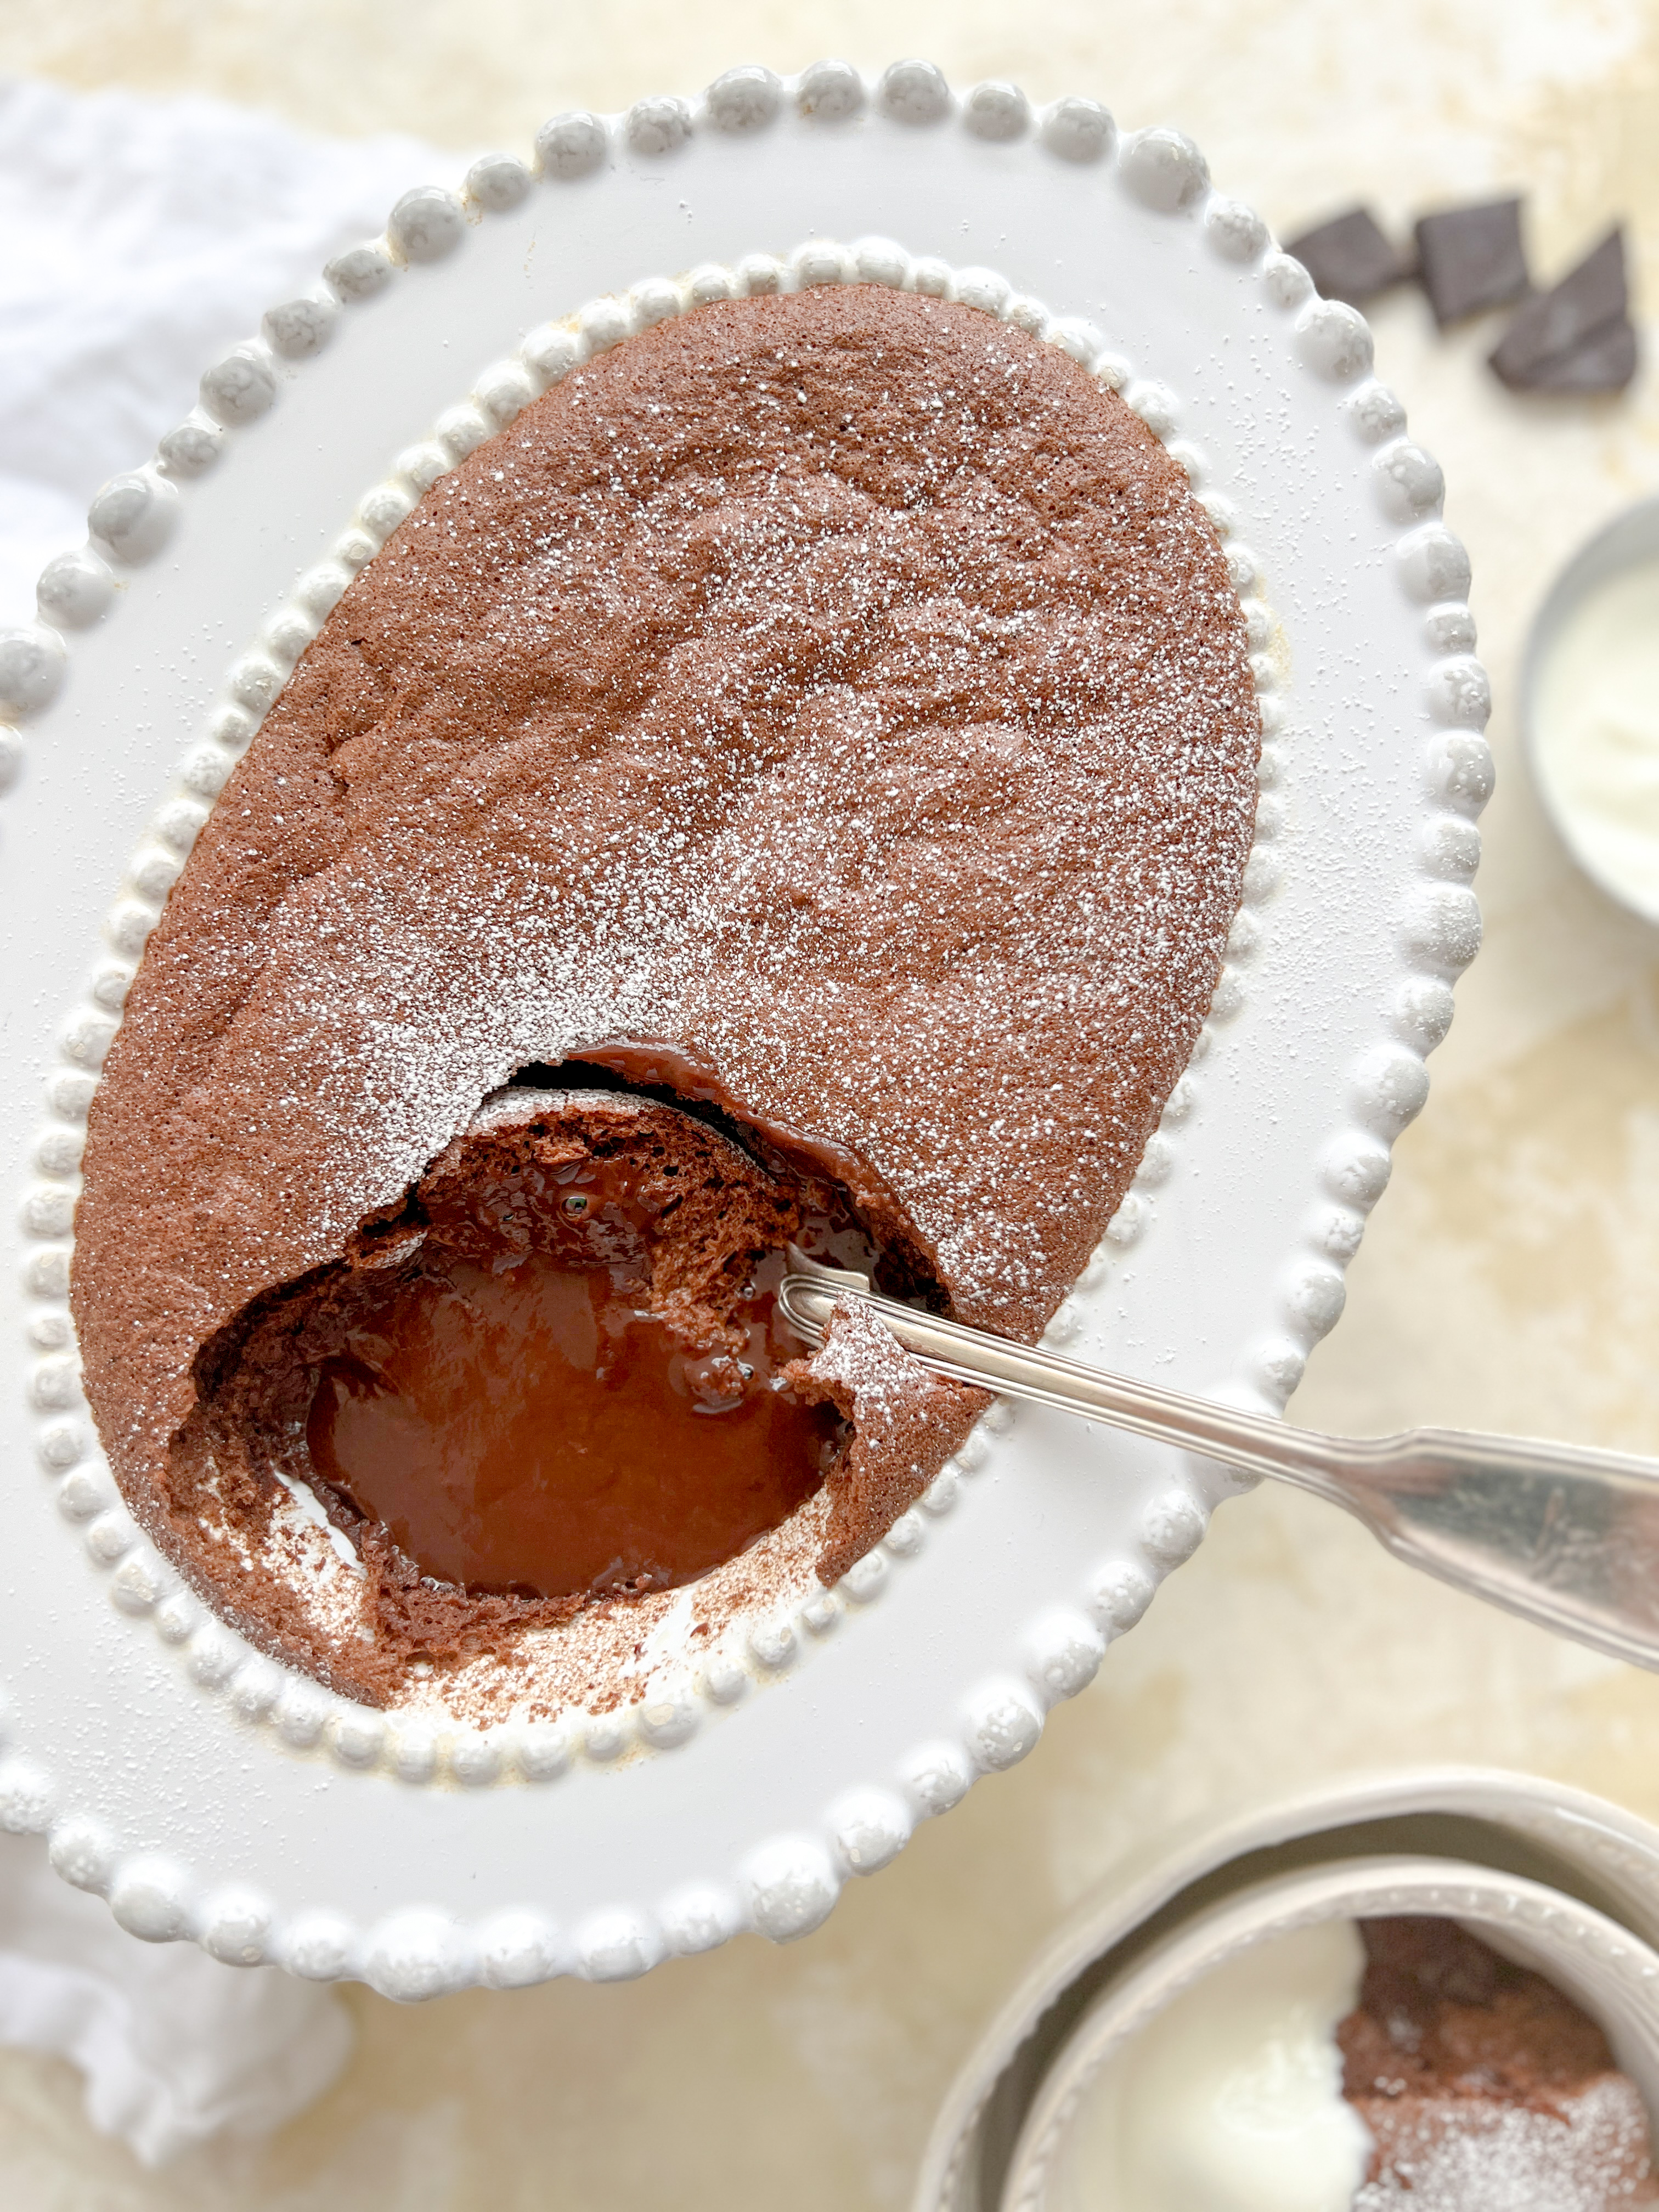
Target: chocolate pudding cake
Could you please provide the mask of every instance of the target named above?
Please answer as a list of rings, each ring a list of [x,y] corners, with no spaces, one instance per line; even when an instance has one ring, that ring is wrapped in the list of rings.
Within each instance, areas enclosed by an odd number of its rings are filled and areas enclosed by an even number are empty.
[[[787,1243],[866,1267],[893,1292],[1021,1339],[1040,1334],[1119,1206],[1209,1007],[1251,843],[1260,727],[1243,622],[1213,527],[1152,431],[1066,354],[970,307],[860,284],[708,304],[597,354],[433,485],[347,591],[294,670],[202,833],[145,951],[90,1116],[71,1290],[89,1404],[128,1504],[198,1592],[266,1650],[370,1703],[599,1615],[635,1651],[674,1593],[711,1605],[785,1555],[832,1582],[877,1541],[966,1436],[987,1401],[926,1374],[870,1322],[847,1317],[810,1358],[774,1310]]]

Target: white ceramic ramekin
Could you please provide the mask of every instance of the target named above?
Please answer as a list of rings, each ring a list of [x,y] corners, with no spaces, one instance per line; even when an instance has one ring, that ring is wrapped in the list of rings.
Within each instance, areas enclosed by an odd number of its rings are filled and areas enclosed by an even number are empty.
[[[1619,513],[1577,550],[1557,577],[1535,617],[1527,643],[1521,690],[1522,740],[1530,774],[1545,810],[1578,865],[1610,896],[1651,922],[1659,923],[1659,904],[1604,866],[1571,792],[1559,776],[1546,720],[1544,672],[1554,647],[1574,615],[1595,594],[1629,570],[1659,558],[1659,495],[1637,502]]]
[[[1653,1998],[1659,1984],[1659,1954],[1615,1920],[1559,1888],[1467,1859],[1383,1855],[1306,1867],[1251,1886],[1202,1911],[1128,1962],[1103,1988],[1056,2054],[1033,2098],[1002,2185],[1001,2212],[1058,2212],[1067,2199],[1060,2172],[1079,2109],[1105,2063],[1167,2004],[1225,1961],[1254,1945],[1321,1923],[1407,1914],[1453,1918],[1515,1961],[1545,1975],[1604,2026],[1619,2062],[1652,2110],[1659,2110],[1659,2021]]]
[[[1469,1768],[1443,1768],[1364,1778],[1210,1825],[1147,1869],[1129,1869],[1084,1901],[1051,1941],[993,2020],[951,2088],[927,2148],[913,2203],[915,2212],[1039,2212],[1073,2113],[1103,2061],[1178,1992],[1249,1944],[1319,1921],[1406,1913],[1444,1915],[1468,1926],[1506,1955],[1545,1974],[1598,2021],[1652,2112],[1659,2112],[1659,1829],[1603,1801],[1535,1777]]]

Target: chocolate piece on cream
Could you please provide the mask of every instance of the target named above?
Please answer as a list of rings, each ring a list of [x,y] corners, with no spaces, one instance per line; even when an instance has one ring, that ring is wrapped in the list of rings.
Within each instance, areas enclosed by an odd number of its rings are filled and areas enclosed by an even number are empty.
[[[1360,1923],[1368,1959],[1358,2008],[1338,2027],[1346,2097],[1359,2112],[1375,2143],[1369,2174],[1355,2201],[1358,2212],[1460,2212],[1475,2203],[1560,2207],[1563,2212],[1606,2212],[1658,2203],[1646,2118],[1633,2084],[1620,2070],[1601,2027],[1542,1976],[1510,1962],[1449,1919],[1403,1916]]]

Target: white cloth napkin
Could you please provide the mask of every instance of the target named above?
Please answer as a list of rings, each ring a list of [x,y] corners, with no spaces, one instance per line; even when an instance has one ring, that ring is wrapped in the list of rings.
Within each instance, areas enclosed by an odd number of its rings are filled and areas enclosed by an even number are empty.
[[[228,343],[254,332],[263,309],[307,285],[340,246],[379,232],[394,198],[412,184],[447,177],[457,164],[411,140],[387,137],[353,143],[310,138],[272,119],[204,100],[149,100],[112,93],[82,97],[43,83],[0,80],[0,625],[32,617],[35,576],[52,554],[83,541],[88,501],[108,476],[140,464],[194,402],[199,374]],[[124,1934],[101,1903],[58,1880],[38,1838],[0,1837],[0,2040],[68,2057],[85,2074],[88,2118],[154,2165],[222,2130],[250,2134],[278,2125],[323,2090],[343,2066],[353,2040],[348,2014],[332,1994],[268,1969],[226,1968],[189,1945],[148,1946]]]
[[[46,556],[83,538],[88,499],[110,475],[138,465],[195,401],[199,374],[229,343],[255,333],[263,310],[314,280],[324,261],[345,245],[380,232],[393,199],[414,183],[448,179],[457,160],[403,137],[343,142],[307,137],[269,118],[203,99],[150,100],[114,92],[83,96],[40,82],[0,78],[0,622],[32,616],[34,578]]]
[[[37,1838],[0,1836],[0,2042],[68,2058],[83,2072],[87,2117],[102,2132],[124,2136],[145,2164],[155,2166],[219,2132],[254,2135],[280,2125],[327,2087],[343,2069],[355,2041],[349,2016],[333,1994],[268,1967],[244,1970],[222,1966],[189,1944],[149,1945],[123,1933],[101,1900],[70,1888],[52,1872]]]

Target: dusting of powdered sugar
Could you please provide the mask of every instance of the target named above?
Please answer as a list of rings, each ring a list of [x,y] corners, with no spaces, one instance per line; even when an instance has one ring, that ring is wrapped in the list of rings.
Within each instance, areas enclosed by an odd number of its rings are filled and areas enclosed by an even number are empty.
[[[756,1619],[769,1615],[784,1621],[823,1592],[815,1570],[829,1516],[829,1497],[820,1490],[777,1528],[690,1586],[645,1595],[624,1606],[589,1607],[553,1628],[526,1628],[507,1646],[434,1676],[409,1675],[392,1701],[393,1709],[486,1729],[507,1717],[539,1722],[609,1714],[680,1685],[693,1688],[699,1671],[715,1665],[740,1673],[753,1667],[749,1639]]]
[[[375,1626],[363,1568],[354,1554],[341,1553],[335,1529],[320,1528],[307,1508],[296,1500],[283,1500],[276,1507],[257,1547],[249,1547],[246,1559],[277,1577],[298,1601],[307,1625],[323,1649],[342,1643],[372,1644]]]
[[[859,1408],[860,1425],[882,1431],[913,1406],[917,1391],[931,1385],[932,1372],[892,1334],[878,1316],[856,1301],[836,1301],[833,1322],[823,1343],[811,1361],[811,1372],[827,1382],[840,1382]]]
[[[1429,2106],[1417,2128],[1389,2132],[1389,2172],[1361,2186],[1353,2200],[1354,2212],[1611,2212],[1627,2206],[1632,2212],[1659,2203],[1650,2158],[1647,2118],[1636,2088],[1624,2075],[1607,2075],[1594,2080],[1580,2093],[1560,2099],[1560,2113],[1472,2100],[1451,2100]]]
[[[1189,1043],[1233,915],[1253,817],[1255,724],[1237,610],[1206,517],[1186,493],[1163,499],[1153,441],[1114,521],[1115,552],[1146,572],[1113,598],[1076,588],[1095,531],[1060,529],[1038,587],[1008,580],[1007,538],[1040,511],[1079,398],[1032,386],[1034,342],[966,311],[975,329],[972,359],[918,376],[887,433],[903,496],[864,487],[844,456],[792,449],[714,482],[696,435],[674,440],[625,383],[572,380],[557,394],[592,477],[500,558],[497,514],[546,506],[543,450],[516,428],[434,487],[332,617],[314,658],[357,631],[374,671],[414,664],[413,703],[329,749],[345,842],[327,866],[306,870],[268,919],[252,992],[221,1049],[221,1091],[242,1061],[232,1154],[247,1157],[246,1097],[319,1127],[302,1212],[318,1258],[409,1185],[514,1067],[617,1036],[691,1040],[738,1097],[863,1153],[899,1192],[966,1312],[1030,1327],[1060,1295],[1047,1232],[1127,1182],[1149,1127],[1140,1073],[1168,1012]],[[621,719],[571,671],[552,743],[542,670],[598,641],[609,687],[632,694]],[[796,372],[787,356],[755,367],[755,419],[787,411]],[[292,732],[319,703],[294,685],[267,729]],[[526,787],[539,751],[559,793],[551,823]],[[504,711],[456,732],[473,679]],[[286,824],[267,769],[261,833]],[[210,982],[216,947],[191,948]]]

